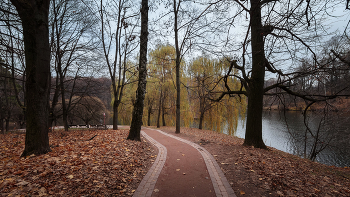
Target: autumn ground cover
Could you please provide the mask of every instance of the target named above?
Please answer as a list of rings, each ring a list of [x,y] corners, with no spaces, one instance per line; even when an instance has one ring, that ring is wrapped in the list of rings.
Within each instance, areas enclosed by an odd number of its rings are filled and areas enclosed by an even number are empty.
[[[235,192],[236,196],[320,196],[324,197],[329,196],[350,196],[350,169],[346,168],[332,167],[321,164],[286,153],[270,147],[269,150],[256,149],[252,147],[243,146],[243,139],[218,133],[213,131],[201,130],[190,128],[181,128],[181,134],[176,134],[178,136],[201,145],[211,153],[217,161]],[[176,135],[174,127],[161,127],[160,130]]]
[[[57,130],[49,134],[52,152],[45,155],[22,158],[19,157],[24,148],[24,134],[10,134],[0,135],[0,192],[1,196],[112,196],[131,196],[135,190],[155,158],[157,153],[153,146],[143,140],[140,142],[125,140],[128,134],[128,130],[120,130],[116,131],[112,130],[100,130],[96,131],[86,130],[77,130],[66,132]]]
[[[0,136],[0,195],[6,196],[131,196],[157,155],[157,150],[151,145],[143,140],[139,142],[125,140],[129,130],[112,131],[114,130],[102,131],[75,130],[67,132],[57,131],[50,133],[50,141],[52,152],[45,155],[23,158],[19,157],[24,147],[24,134],[8,134]],[[265,150],[242,146],[243,140],[236,137],[226,135],[211,131],[188,128],[181,128],[181,134],[175,135],[204,146],[216,159],[237,196],[350,196],[350,168],[344,168],[332,167],[310,161],[272,148]],[[161,130],[171,134],[175,132],[175,127],[161,127]]]

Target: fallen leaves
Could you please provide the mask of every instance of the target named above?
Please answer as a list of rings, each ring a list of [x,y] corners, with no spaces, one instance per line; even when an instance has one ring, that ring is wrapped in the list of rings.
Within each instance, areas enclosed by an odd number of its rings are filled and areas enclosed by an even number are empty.
[[[84,131],[54,132],[49,134],[52,152],[45,155],[36,156],[32,155],[26,158],[20,158],[19,155],[23,152],[24,146],[24,134],[11,134],[1,135],[0,142],[0,193],[6,196],[28,195],[45,196],[113,196],[131,196],[151,165],[150,157],[158,153],[148,143],[125,140],[128,134],[128,130],[120,131],[100,131]]]

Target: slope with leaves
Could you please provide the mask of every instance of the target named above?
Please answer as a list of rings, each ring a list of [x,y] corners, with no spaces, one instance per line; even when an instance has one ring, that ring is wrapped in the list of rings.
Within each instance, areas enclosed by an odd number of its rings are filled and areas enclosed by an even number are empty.
[[[126,130],[91,131],[83,130],[76,130],[67,132],[57,131],[50,133],[51,149],[53,151],[45,155],[37,156],[30,156],[26,158],[20,158],[19,156],[24,147],[24,134],[7,134],[1,136],[0,175],[0,193],[8,195],[36,195],[43,196],[47,195],[60,196],[79,196],[83,195],[104,196],[114,195],[123,196],[130,196],[138,186],[155,156],[155,149],[143,140],[143,142],[137,142],[125,140],[128,133]]]

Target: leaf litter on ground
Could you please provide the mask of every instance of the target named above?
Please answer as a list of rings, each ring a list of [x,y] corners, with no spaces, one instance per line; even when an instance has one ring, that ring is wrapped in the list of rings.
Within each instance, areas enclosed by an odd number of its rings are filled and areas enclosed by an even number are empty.
[[[75,130],[67,132],[57,130],[49,134],[50,146],[52,151],[47,154],[38,156],[31,155],[25,158],[19,158],[24,148],[25,134],[6,134],[0,136],[1,155],[0,156],[0,194],[7,196],[33,196],[31,195],[43,196],[131,196],[152,164],[151,158],[158,154],[155,147],[142,138],[142,142],[138,142],[125,140],[128,134],[128,130],[83,130]]]

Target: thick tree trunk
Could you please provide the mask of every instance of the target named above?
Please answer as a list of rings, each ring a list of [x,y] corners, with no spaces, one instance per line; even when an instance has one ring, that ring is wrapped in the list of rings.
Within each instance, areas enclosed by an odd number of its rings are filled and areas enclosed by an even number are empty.
[[[26,72],[26,92],[25,96],[27,108],[26,111],[26,126],[25,149],[21,156],[27,156],[33,154],[37,155],[44,154],[50,151],[48,133],[49,127],[49,123],[48,119],[49,115],[49,91],[50,69],[50,59],[49,36],[48,26],[49,0],[29,0],[25,1],[15,0],[11,0],[18,12],[22,22],[25,50]]]
[[[247,114],[247,122],[245,138],[244,145],[251,146],[258,148],[267,148],[262,139],[262,122],[263,100],[264,88],[263,90],[265,71],[265,63],[264,44],[262,32],[261,13],[261,9],[260,0],[251,0],[250,22],[251,26],[251,39],[252,61],[252,73],[251,78],[248,85],[249,85],[248,107]]]
[[[116,95],[115,98],[113,105],[113,130],[118,130],[118,106],[119,106],[118,102],[117,98],[118,99]]]
[[[148,0],[142,0],[141,17],[141,25],[140,48],[139,71],[138,87],[136,94],[136,99],[132,115],[132,120],[129,134],[127,138],[128,139],[137,141],[141,141],[140,134],[142,124],[142,120],[144,104],[145,95],[146,91],[147,63],[147,54],[148,32]]]

